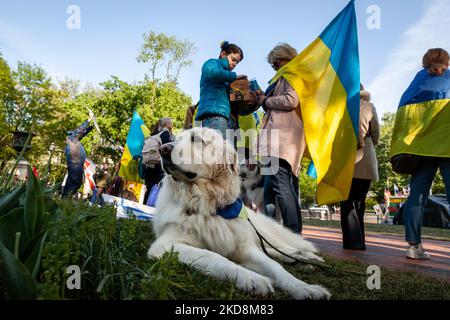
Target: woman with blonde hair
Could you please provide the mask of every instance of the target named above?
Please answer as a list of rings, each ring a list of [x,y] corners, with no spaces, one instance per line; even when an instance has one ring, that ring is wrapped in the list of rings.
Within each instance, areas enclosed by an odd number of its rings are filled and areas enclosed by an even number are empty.
[[[410,189],[410,194],[404,206],[405,234],[409,246],[406,252],[406,257],[413,259],[430,259],[429,254],[422,248],[421,232],[424,210],[434,178],[439,168],[446,187],[447,197],[450,204],[450,137],[449,133],[450,113],[450,71],[448,70],[450,58],[448,52],[441,48],[435,48],[427,51],[422,60],[424,69],[418,73],[409,87],[402,96],[396,116],[391,145],[391,162],[395,172],[407,174],[411,174]]]
[[[160,118],[156,124],[154,126],[151,135],[154,135],[164,131],[168,132],[170,136],[172,135],[173,123],[173,119],[169,117],[162,117],[164,118]]]
[[[371,182],[379,180],[378,169],[378,164],[375,147],[378,143],[380,134],[379,123],[377,113],[375,107],[370,101],[370,93],[364,89],[362,83],[360,86],[360,108],[358,145],[361,147],[357,150],[355,168],[350,191],[348,199],[340,203],[341,213],[341,224],[343,243],[343,248],[349,250],[366,250],[365,239],[364,217],[365,213],[365,201],[370,188]]]
[[[263,107],[265,114],[262,122],[258,145],[258,151],[262,161],[266,168],[270,168],[271,174],[264,175],[264,202],[265,214],[273,218],[276,216],[276,204],[279,205],[284,225],[296,233],[301,233],[302,227],[299,199],[298,176],[301,161],[306,145],[302,119],[299,105],[300,101],[296,92],[293,88],[283,77],[269,87],[265,93],[257,97],[258,104]],[[297,56],[297,51],[287,43],[283,43],[274,47],[270,52],[267,58],[268,62],[276,72]],[[276,137],[278,133],[278,139],[273,139],[272,135]]]

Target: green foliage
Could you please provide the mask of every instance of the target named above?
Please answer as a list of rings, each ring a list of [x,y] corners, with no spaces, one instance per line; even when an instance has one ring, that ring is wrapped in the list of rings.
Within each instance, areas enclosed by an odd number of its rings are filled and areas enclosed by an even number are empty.
[[[302,160],[302,165],[299,177],[299,185],[301,201],[302,207],[306,208],[311,205],[316,203],[316,191],[317,185],[316,180],[307,175],[308,166],[310,161],[307,159]]]
[[[178,261],[177,254],[167,253],[160,259],[147,259],[147,252],[154,237],[149,222],[132,219],[115,219],[115,208],[107,206],[102,208],[88,206],[84,204],[66,200],[59,202],[62,212],[51,225],[47,241],[43,251],[41,281],[38,288],[38,299],[192,299],[210,297],[215,297],[224,299],[245,296],[235,290],[233,282],[220,282],[204,276]],[[79,265],[81,270],[81,290],[66,290],[66,284],[68,275],[66,271],[69,265]]]
[[[6,123],[15,130],[19,130],[26,131],[30,130],[32,123],[37,123],[38,126],[44,125],[47,120],[53,118],[52,108],[54,101],[55,92],[50,78],[42,67],[36,65],[32,65],[19,61],[17,69],[12,72],[12,77],[14,84],[14,90],[12,93],[12,103],[8,105],[7,110]]]
[[[6,122],[7,118],[7,111],[12,109],[15,93],[14,83],[9,65],[7,63],[1,56],[0,58],[0,159],[7,159],[14,155],[14,150],[10,147],[11,139],[9,132],[11,128]]]
[[[174,118],[174,128],[181,128],[184,122],[185,110],[191,103],[191,99],[186,95],[173,83],[158,83],[146,80],[135,84],[130,84],[114,76],[109,80],[101,83],[102,89],[86,91],[78,95],[75,99],[66,101],[63,106],[65,116],[54,129],[54,133],[59,135],[53,139],[58,143],[60,148],[64,148],[65,142],[65,132],[77,127],[87,119],[87,107],[93,110],[102,133],[100,136],[95,130],[82,140],[89,158],[98,163],[103,156],[107,155],[118,162],[121,155],[117,147],[125,144],[133,111],[137,110],[150,130],[160,117],[169,116]],[[151,98],[154,88],[157,96],[156,105],[151,105]]]
[[[5,60],[0,58],[0,166],[17,155],[11,146],[12,135],[10,132],[16,130],[29,130],[34,123],[32,147],[24,156],[41,170],[49,156],[49,146],[54,142],[57,151],[54,156],[49,181],[54,182],[62,180],[65,170],[65,158],[64,151],[66,140],[66,132],[77,127],[88,118],[88,108],[93,110],[102,131],[101,135],[94,131],[82,141],[89,156],[95,163],[99,163],[105,155],[117,162],[121,156],[120,147],[124,147],[133,111],[137,110],[150,130],[160,117],[172,117],[174,121],[174,129],[182,128],[186,109],[191,103],[191,99],[178,88],[175,81],[181,69],[191,64],[190,56],[195,50],[191,42],[178,40],[173,37],[166,37],[167,42],[162,58],[157,62],[164,64],[170,81],[165,82],[145,80],[135,83],[128,83],[115,76],[100,84],[99,88],[88,87],[80,91],[79,81],[67,78],[55,85],[42,67],[19,62],[16,70],[11,70]]]
[[[191,99],[186,95],[173,83],[158,83],[146,80],[135,84],[130,84],[114,76],[109,80],[102,83],[100,89],[92,89],[79,93],[77,81],[67,79],[60,83],[58,87],[52,84],[41,67],[19,64],[19,69],[14,71],[16,82],[20,80],[20,91],[14,91],[14,103],[6,107],[9,95],[8,91],[1,85],[0,90],[2,106],[8,119],[0,129],[5,134],[0,140],[2,151],[1,159],[11,159],[15,153],[10,146],[11,140],[10,131],[16,128],[28,129],[31,122],[36,123],[33,132],[38,135],[32,140],[32,150],[25,155],[31,163],[45,163],[49,148],[53,142],[58,150],[64,151],[66,132],[79,126],[88,116],[88,108],[93,109],[103,134],[99,135],[95,130],[82,140],[89,157],[98,164],[104,156],[108,156],[117,162],[121,156],[118,146],[124,146],[128,132],[131,118],[134,110],[138,111],[149,128],[161,117],[168,116],[174,118],[174,128],[181,128],[184,121],[185,110],[191,103]],[[57,181],[62,178],[65,170],[65,154],[61,152],[52,159],[58,161],[53,164],[50,181]],[[155,104],[151,104],[153,91],[156,96]],[[3,71],[0,67],[0,78]],[[7,71],[5,66],[3,74]]]
[[[163,66],[165,63],[166,73],[166,82],[177,82],[180,73],[182,69],[191,65],[193,61],[189,58],[195,53],[196,49],[193,43],[188,40],[179,40],[173,36],[168,36],[163,33],[158,34],[153,31],[143,34],[144,42],[137,58],[137,62],[150,64],[151,80],[156,82],[158,68]]]
[[[33,174],[30,167],[28,169],[28,181],[25,189],[21,184],[11,192],[0,196],[0,245],[1,277],[7,296],[11,299],[30,299],[35,298],[37,284],[36,279],[40,266],[43,248],[47,235],[48,222],[58,213],[58,208],[50,197],[49,192],[43,189],[42,185]]]
[[[382,123],[380,127],[380,135],[379,144],[375,147],[378,161],[379,181],[372,183],[371,190],[375,192],[377,196],[377,200],[381,203],[384,198],[384,190],[386,186],[392,190],[394,182],[398,186],[406,186],[409,182],[409,177],[405,175],[400,175],[392,171],[389,154],[390,154],[390,147],[392,134],[395,121],[395,113],[385,113],[381,119]]]
[[[378,204],[377,200],[373,198],[366,198],[366,208],[369,210],[374,210],[373,207],[374,206]]]

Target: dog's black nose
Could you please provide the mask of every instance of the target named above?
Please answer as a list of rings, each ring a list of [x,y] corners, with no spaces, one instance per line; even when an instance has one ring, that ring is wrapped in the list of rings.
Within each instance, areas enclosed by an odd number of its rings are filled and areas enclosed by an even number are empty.
[[[159,152],[161,156],[161,157],[166,158],[170,158],[172,150],[174,149],[174,145],[170,143],[168,143],[163,145],[159,148]]]

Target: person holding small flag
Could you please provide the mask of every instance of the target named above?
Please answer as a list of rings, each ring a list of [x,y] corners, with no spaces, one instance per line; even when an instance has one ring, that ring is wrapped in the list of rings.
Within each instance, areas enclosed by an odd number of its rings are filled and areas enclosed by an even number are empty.
[[[62,196],[67,197],[76,193],[83,183],[83,165],[86,159],[86,152],[81,141],[95,126],[89,124],[94,120],[94,116],[90,112],[89,119],[82,123],[82,125],[76,129],[67,132],[65,153],[66,155],[67,166],[68,170],[67,177],[63,190]]]

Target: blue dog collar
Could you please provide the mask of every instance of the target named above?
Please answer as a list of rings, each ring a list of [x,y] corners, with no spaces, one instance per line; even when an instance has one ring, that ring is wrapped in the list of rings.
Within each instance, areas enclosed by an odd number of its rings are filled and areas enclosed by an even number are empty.
[[[228,205],[223,208],[218,209],[216,214],[220,216],[225,219],[244,218],[244,219],[248,218],[248,213],[241,199],[239,197],[236,201]]]

